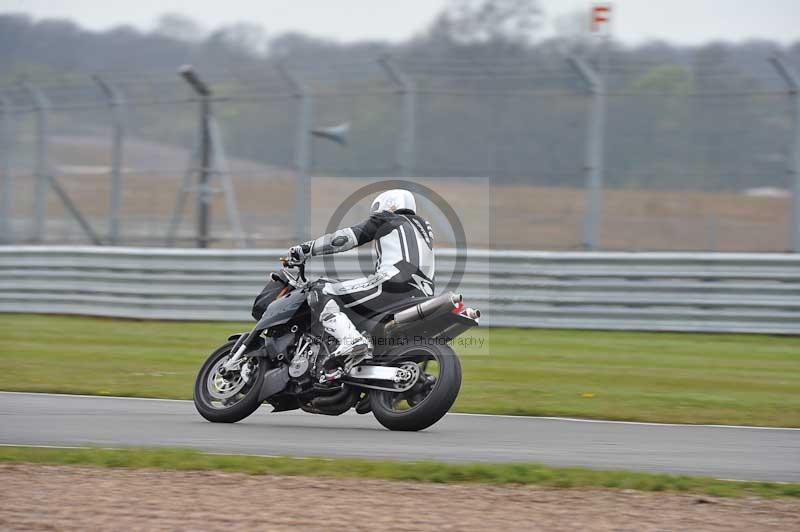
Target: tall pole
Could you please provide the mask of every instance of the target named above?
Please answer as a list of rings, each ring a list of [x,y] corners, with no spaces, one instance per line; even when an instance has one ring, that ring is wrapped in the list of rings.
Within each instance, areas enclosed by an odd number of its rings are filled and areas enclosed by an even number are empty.
[[[106,98],[109,106],[112,123],[112,148],[111,173],[111,185],[109,195],[108,236],[109,243],[115,245],[119,243],[121,220],[121,198],[122,194],[121,171],[123,152],[123,145],[125,133],[125,125],[123,108],[125,104],[123,95],[116,87],[108,83],[98,76],[94,76],[94,80],[98,84]]]
[[[309,232],[308,221],[310,217],[310,182],[311,140],[310,133],[313,127],[313,101],[312,96],[305,85],[289,72],[284,65],[278,64],[277,70],[289,86],[297,104],[297,119],[295,135],[294,167],[296,176],[294,209],[295,213],[295,239],[299,242],[309,239]]]
[[[397,169],[401,177],[413,177],[416,155],[416,85],[413,79],[399,69],[392,59],[388,56],[384,56],[379,59],[379,63],[393,83],[398,86],[399,92],[402,97],[402,111],[403,121],[402,134],[397,153]]]
[[[11,159],[13,152],[14,124],[13,105],[8,97],[0,95],[0,242],[7,243],[13,243],[13,233],[11,219],[12,202],[11,204],[12,185],[11,170],[12,166]]]
[[[606,94],[606,87],[605,80],[599,76],[582,58],[572,56],[567,59],[587,84],[592,97],[592,101],[587,132],[587,136],[585,160],[586,211],[584,219],[583,236],[584,247],[589,250],[596,250],[598,246],[598,238],[601,220],[601,210],[604,175],[604,141]]]
[[[795,253],[800,253],[800,75],[781,57],[775,54],[770,60],[787,85],[793,112],[792,139],[788,167],[789,183],[792,188],[792,207],[791,250]]]
[[[40,242],[44,240],[44,232],[47,215],[47,197],[50,169],[48,149],[48,116],[50,105],[49,101],[39,89],[27,83],[22,83],[23,87],[31,99],[36,119],[36,133],[35,138],[36,144],[34,174],[35,179],[34,190],[34,212],[33,241]]]
[[[199,170],[197,198],[196,242],[198,248],[207,248],[209,241],[210,215],[210,186],[212,147],[210,126],[211,116],[211,91],[208,85],[201,80],[190,66],[184,66],[178,71],[200,97],[200,166]]]
[[[209,124],[210,112],[210,104],[206,95],[201,100],[201,165],[199,176],[197,202],[198,207],[197,222],[197,247],[202,248],[208,247],[210,222],[210,200],[211,198],[210,189],[211,141],[210,122]]]

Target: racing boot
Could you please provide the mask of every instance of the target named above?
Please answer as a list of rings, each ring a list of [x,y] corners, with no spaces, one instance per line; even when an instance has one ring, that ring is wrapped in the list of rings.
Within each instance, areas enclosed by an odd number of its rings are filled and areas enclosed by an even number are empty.
[[[320,315],[320,321],[325,331],[337,340],[340,345],[331,353],[332,357],[344,359],[346,371],[366,359],[372,358],[372,351],[373,347],[370,340],[364,334],[360,333],[350,319],[341,310],[335,300],[329,300],[324,306]]]

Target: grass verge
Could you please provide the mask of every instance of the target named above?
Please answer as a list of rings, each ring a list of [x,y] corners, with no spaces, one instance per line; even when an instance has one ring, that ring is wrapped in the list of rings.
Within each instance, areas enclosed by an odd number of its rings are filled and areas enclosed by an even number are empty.
[[[531,485],[560,488],[604,488],[697,493],[725,497],[755,496],[764,497],[800,497],[800,484],[782,484],[763,482],[743,482],[725,481],[708,478],[619,471],[599,471],[580,468],[551,468],[536,464],[447,464],[435,462],[415,462],[377,461],[354,459],[275,458],[231,455],[211,455],[191,450],[173,449],[63,449],[20,447],[0,447],[0,463],[24,463],[141,469],[150,468],[169,470],[225,471],[257,475],[313,476],[322,477],[357,478],[444,483],[474,483]]]
[[[469,332],[455,347],[462,359],[464,382],[454,411],[482,413],[563,416],[640,421],[800,427],[800,338],[753,335],[654,333],[555,330],[481,329]],[[4,377],[1,390],[152,397],[190,399],[195,373],[207,355],[232,333],[249,329],[249,324],[138,321],[59,316],[0,314],[0,370]]]

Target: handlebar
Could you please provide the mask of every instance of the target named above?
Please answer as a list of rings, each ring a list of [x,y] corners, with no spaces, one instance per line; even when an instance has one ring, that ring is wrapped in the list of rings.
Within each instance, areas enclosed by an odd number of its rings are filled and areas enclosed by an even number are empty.
[[[283,267],[291,269],[296,267],[298,270],[298,275],[300,280],[304,282],[308,282],[305,275],[305,262],[296,263],[285,257],[280,257],[279,261]]]

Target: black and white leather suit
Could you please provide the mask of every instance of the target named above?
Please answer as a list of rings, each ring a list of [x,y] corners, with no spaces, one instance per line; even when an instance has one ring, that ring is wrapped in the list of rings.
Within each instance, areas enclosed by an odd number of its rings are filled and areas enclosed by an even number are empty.
[[[394,302],[417,296],[430,296],[434,294],[435,265],[433,236],[430,224],[412,211],[403,209],[394,212],[384,211],[374,213],[363,223],[327,234],[301,245],[305,255],[322,255],[341,252],[372,242],[376,255],[375,272],[366,277],[324,284],[310,298],[312,305],[320,314],[320,321],[324,324],[327,316],[342,310],[357,318],[368,318]]]

